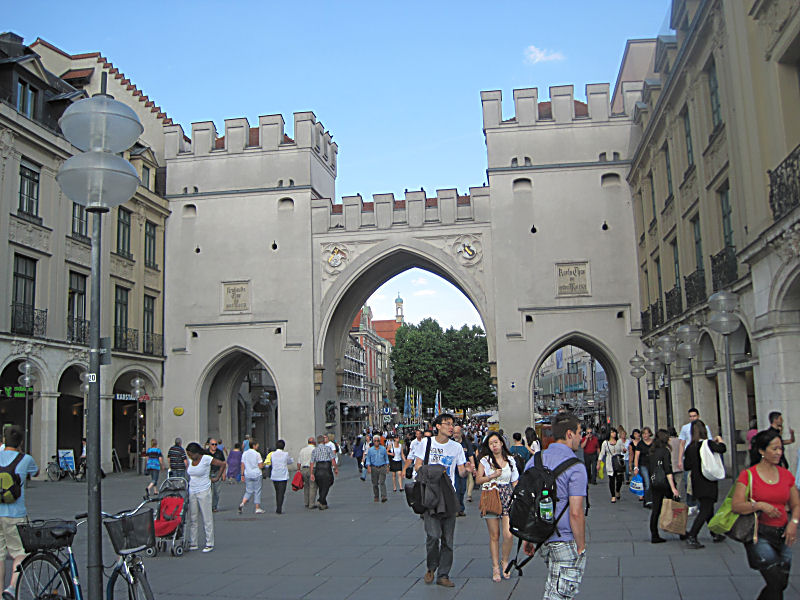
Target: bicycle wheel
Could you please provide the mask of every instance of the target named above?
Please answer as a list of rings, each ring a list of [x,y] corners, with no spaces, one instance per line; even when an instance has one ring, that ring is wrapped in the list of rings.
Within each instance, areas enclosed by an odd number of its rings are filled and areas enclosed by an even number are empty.
[[[16,589],[16,600],[39,600],[44,599],[63,600],[70,600],[75,598],[74,590],[67,571],[53,555],[39,552],[29,556],[21,563]]]
[[[125,577],[121,576],[120,571],[114,571],[110,578],[109,585],[112,591],[112,596],[110,600],[153,600],[154,597],[145,573],[142,569],[138,568],[131,572],[133,583],[128,583]]]
[[[50,481],[55,481],[59,480],[60,470],[59,466],[55,463],[50,462],[47,466],[46,471],[47,476]]]

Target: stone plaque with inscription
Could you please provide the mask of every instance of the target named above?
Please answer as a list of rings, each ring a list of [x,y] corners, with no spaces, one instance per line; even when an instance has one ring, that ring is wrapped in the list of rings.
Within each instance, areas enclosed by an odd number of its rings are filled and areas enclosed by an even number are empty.
[[[223,282],[223,312],[250,312],[250,281],[239,281],[237,282]]]
[[[569,263],[556,263],[555,268],[557,297],[566,297],[591,295],[591,288],[588,262],[573,262]]]

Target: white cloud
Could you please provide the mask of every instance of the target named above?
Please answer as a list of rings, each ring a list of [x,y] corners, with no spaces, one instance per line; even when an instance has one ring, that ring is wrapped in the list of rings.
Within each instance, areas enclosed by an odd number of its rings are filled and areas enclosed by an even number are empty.
[[[375,294],[369,298],[369,302],[382,302],[387,300],[387,296],[383,294]]]
[[[417,278],[412,280],[412,284],[416,286],[426,285],[428,282],[427,278],[422,277]]]
[[[424,289],[422,290],[414,291],[413,296],[417,297],[420,296],[431,296],[436,295],[436,291],[431,289]]]
[[[530,64],[536,64],[542,62],[547,62],[564,60],[565,56],[561,52],[543,49],[541,49],[533,45],[529,45],[525,50],[525,60]]]

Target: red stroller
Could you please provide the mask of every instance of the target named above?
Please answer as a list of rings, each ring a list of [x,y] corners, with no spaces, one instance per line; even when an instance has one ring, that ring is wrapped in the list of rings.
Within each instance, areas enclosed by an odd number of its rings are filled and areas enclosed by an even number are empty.
[[[174,477],[166,479],[160,486],[158,498],[159,503],[154,522],[156,545],[146,550],[146,556],[156,556],[159,551],[165,552],[169,549],[173,555],[180,556],[184,554],[185,536],[185,518],[188,500],[188,483],[183,477]]]

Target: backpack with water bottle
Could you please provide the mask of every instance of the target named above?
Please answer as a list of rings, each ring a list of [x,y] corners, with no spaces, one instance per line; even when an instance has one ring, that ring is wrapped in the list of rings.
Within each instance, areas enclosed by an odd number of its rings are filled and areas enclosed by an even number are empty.
[[[510,568],[516,568],[519,574],[522,575],[522,568],[533,556],[529,556],[519,563],[519,551],[524,541],[535,544],[535,553],[556,531],[557,525],[569,505],[568,501],[556,517],[554,513],[558,501],[557,492],[557,479],[559,475],[574,465],[582,462],[576,457],[567,459],[551,470],[543,464],[541,452],[534,454],[534,465],[521,474],[513,493],[511,506],[509,510],[510,530],[512,534],[519,538],[516,557],[507,565],[506,572],[510,572]]]

